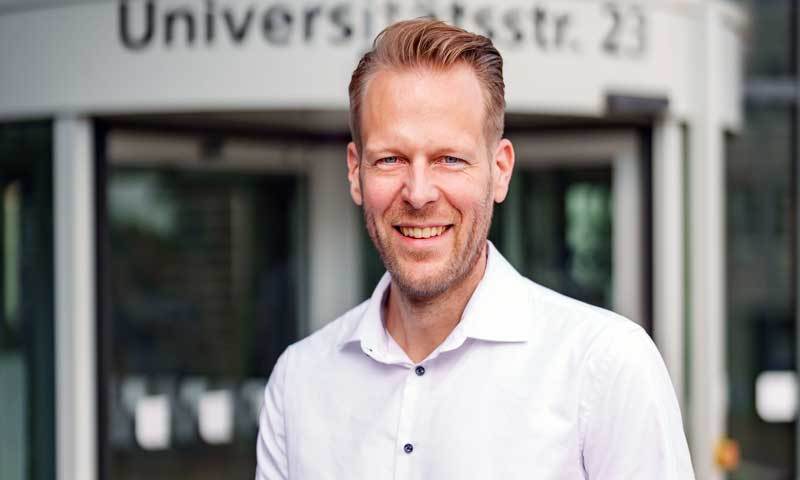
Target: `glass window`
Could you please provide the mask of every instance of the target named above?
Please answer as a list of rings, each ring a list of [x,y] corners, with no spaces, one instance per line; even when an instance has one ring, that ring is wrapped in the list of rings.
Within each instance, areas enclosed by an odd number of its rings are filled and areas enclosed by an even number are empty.
[[[255,443],[259,410],[265,382],[279,354],[301,334],[301,286],[304,282],[306,200],[305,181],[302,175],[228,172],[158,166],[143,168],[112,165],[107,180],[108,264],[112,365],[105,385],[109,404],[110,479],[193,479],[252,478],[255,470]]]
[[[795,478],[795,421],[775,420],[764,416],[763,394],[760,407],[757,384],[764,373],[794,372],[796,352],[794,309],[792,302],[792,227],[791,177],[793,116],[791,107],[749,105],[747,109],[745,128],[741,135],[728,143],[727,196],[727,317],[727,359],[729,379],[729,403],[728,420],[729,434],[740,443],[742,459],[741,467],[731,475],[731,479],[768,478]]]
[[[0,477],[4,480],[55,479],[54,376],[53,284],[52,143],[52,129],[49,122],[0,125],[0,406]]]
[[[522,274],[543,285],[569,296],[606,308],[612,307],[612,209],[611,166],[602,167],[560,168],[529,170],[521,169],[514,174],[515,178],[505,202],[496,206],[490,238]]]
[[[793,48],[793,20],[795,16],[793,5],[793,0],[741,0],[741,4],[745,6],[750,16],[748,35],[746,42],[746,55],[747,73],[752,76],[760,77],[765,76],[786,76],[794,73]]]

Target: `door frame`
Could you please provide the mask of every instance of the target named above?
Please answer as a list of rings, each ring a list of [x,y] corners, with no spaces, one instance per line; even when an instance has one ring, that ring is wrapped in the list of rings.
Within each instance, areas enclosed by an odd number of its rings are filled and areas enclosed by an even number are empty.
[[[612,310],[651,330],[652,324],[648,308],[649,286],[646,267],[649,263],[650,250],[645,233],[647,226],[644,166],[640,135],[636,130],[620,130],[606,131],[589,130],[579,131],[536,133],[514,135],[513,143],[516,155],[516,169],[534,169],[552,167],[608,166],[612,168],[613,215],[612,238],[613,278]]]

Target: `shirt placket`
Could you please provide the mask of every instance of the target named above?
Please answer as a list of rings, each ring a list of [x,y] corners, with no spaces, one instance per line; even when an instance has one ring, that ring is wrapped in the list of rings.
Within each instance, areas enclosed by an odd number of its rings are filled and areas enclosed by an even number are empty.
[[[395,469],[394,480],[406,480],[412,478],[413,467],[422,447],[418,442],[415,429],[418,404],[422,387],[425,369],[421,365],[409,367],[404,386],[395,447]]]

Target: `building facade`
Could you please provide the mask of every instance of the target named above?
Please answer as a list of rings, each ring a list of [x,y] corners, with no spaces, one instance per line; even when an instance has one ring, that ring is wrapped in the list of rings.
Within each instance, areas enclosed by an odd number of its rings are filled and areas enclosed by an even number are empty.
[[[744,83],[755,37],[770,45],[775,29],[760,30],[762,5],[739,5],[720,0],[487,2],[479,0],[427,1],[120,0],[29,3],[0,2],[0,46],[0,91],[1,287],[0,346],[0,403],[0,479],[214,478],[252,475],[259,399],[272,365],[285,346],[316,329],[365,298],[382,271],[346,185],[347,84],[354,65],[379,30],[396,19],[432,15],[492,37],[504,56],[507,96],[506,134],[514,143],[519,160],[508,200],[496,208],[490,238],[519,270],[539,283],[623,314],[644,327],[660,347],[680,400],[698,479],[749,477],[752,468],[793,476],[795,435],[783,392],[794,387],[794,308],[791,294],[794,250],[772,245],[766,262],[754,257],[750,232],[772,236],[761,240],[791,243],[793,219],[749,215],[773,200],[787,216],[792,210],[793,154],[795,93],[789,68],[758,72],[781,78]],[[725,462],[724,438],[739,440],[742,462]],[[759,189],[762,174],[785,190],[766,201]],[[764,155],[768,171],[749,172],[753,156]],[[751,131],[742,116],[742,98],[756,126]],[[759,402],[757,385],[776,403]],[[746,270],[764,280],[747,283]],[[744,269],[740,255],[752,256]]]

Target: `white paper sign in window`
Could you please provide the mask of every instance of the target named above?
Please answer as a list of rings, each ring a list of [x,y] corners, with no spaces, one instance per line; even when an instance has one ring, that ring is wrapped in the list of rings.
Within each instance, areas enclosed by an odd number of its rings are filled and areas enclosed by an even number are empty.
[[[233,437],[233,396],[229,390],[205,391],[200,398],[198,406],[198,420],[200,435],[203,440],[210,444],[222,444],[231,442]]]
[[[756,410],[760,418],[768,423],[792,422],[797,416],[797,377],[795,371],[765,371],[758,375],[756,382]]]
[[[136,403],[135,416],[135,434],[137,442],[144,450],[160,450],[167,449],[170,443],[171,427],[171,414],[169,400],[166,395],[144,396]]]

